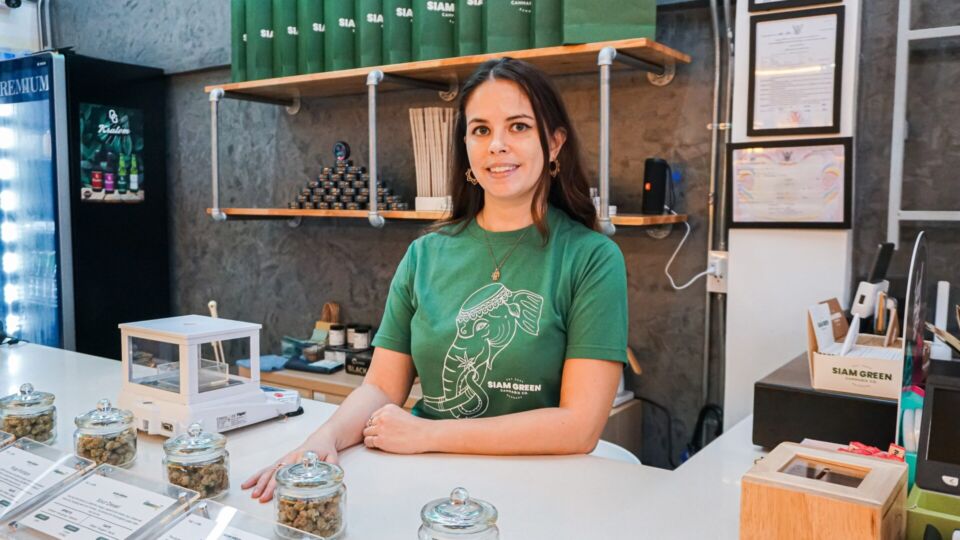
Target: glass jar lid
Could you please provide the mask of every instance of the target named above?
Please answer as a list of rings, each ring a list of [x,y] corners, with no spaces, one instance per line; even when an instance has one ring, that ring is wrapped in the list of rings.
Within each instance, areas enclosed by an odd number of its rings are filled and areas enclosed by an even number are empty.
[[[200,423],[192,423],[186,433],[167,440],[163,445],[164,450],[167,456],[185,458],[200,458],[223,451],[226,444],[226,436],[215,432],[204,432]]]
[[[133,414],[129,411],[112,407],[111,402],[107,399],[101,399],[97,404],[96,408],[81,415],[75,416],[75,423],[78,428],[95,432],[110,433],[127,429],[133,421]]]
[[[484,501],[470,498],[467,490],[461,487],[457,487],[451,493],[449,498],[437,499],[426,504],[421,511],[421,518],[424,525],[437,531],[464,533],[473,533],[485,531],[496,525],[498,513],[494,506]]]
[[[6,411],[10,414],[24,414],[51,407],[55,399],[55,395],[51,393],[35,391],[31,383],[25,383],[20,386],[19,392],[0,398],[0,408]]]
[[[339,487],[343,482],[343,470],[339,466],[321,461],[315,452],[308,451],[303,454],[300,463],[285,466],[279,470],[276,476],[277,483],[286,487],[322,492]]]

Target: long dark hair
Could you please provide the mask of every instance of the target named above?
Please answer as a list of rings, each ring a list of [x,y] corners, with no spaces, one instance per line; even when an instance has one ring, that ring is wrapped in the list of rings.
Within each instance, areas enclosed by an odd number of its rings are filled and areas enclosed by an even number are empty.
[[[465,141],[467,126],[465,107],[476,88],[488,80],[507,80],[516,83],[530,100],[538,127],[540,141],[544,157],[544,168],[536,185],[531,210],[534,222],[544,241],[548,238],[549,232],[545,217],[546,202],[562,210],[572,219],[596,230],[596,210],[590,198],[589,187],[581,160],[579,142],[559,93],[544,73],[530,64],[523,61],[506,57],[483,62],[464,84],[459,94],[458,113],[453,142],[453,160],[449,178],[449,192],[452,197],[452,208],[449,216],[433,226],[430,230],[437,230],[453,225],[448,230],[456,234],[462,231],[477,215],[484,206],[484,193],[482,187],[467,182],[465,174],[470,166]],[[558,130],[565,131],[566,139],[558,155],[560,173],[554,178],[549,175],[549,137]]]

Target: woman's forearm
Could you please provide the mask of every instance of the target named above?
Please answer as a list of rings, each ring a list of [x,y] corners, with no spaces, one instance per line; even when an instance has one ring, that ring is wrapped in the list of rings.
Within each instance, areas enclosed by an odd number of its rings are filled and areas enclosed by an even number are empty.
[[[430,446],[433,451],[451,453],[502,455],[531,454],[567,454],[590,453],[596,445],[603,427],[594,425],[589,419],[579,416],[571,409],[557,407],[526,411],[495,417],[471,419],[443,420],[433,421]]]
[[[367,420],[374,411],[391,402],[390,398],[376,385],[364,383],[351,392],[340,405],[328,421],[323,424],[313,435],[320,435],[325,433],[333,437],[338,451],[354,446],[362,441],[362,431]]]

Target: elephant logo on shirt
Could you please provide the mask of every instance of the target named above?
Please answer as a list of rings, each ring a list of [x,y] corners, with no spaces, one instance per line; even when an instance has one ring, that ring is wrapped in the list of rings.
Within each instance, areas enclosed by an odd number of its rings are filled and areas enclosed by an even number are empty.
[[[519,330],[536,337],[539,333],[539,328],[543,305],[543,297],[526,290],[512,291],[501,283],[492,283],[481,288],[469,296],[462,305],[456,318],[457,334],[444,359],[442,378],[443,396],[424,396],[423,401],[426,407],[442,412],[449,411],[455,418],[468,418],[482,415],[488,407],[489,397],[483,386],[489,371],[498,355],[510,345]]]

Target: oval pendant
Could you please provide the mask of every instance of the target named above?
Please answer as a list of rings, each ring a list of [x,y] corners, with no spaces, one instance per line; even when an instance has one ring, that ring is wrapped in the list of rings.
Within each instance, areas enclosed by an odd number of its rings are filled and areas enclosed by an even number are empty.
[[[496,282],[497,281],[499,280],[500,276],[500,271],[499,269],[495,269],[491,276],[492,280]]]

